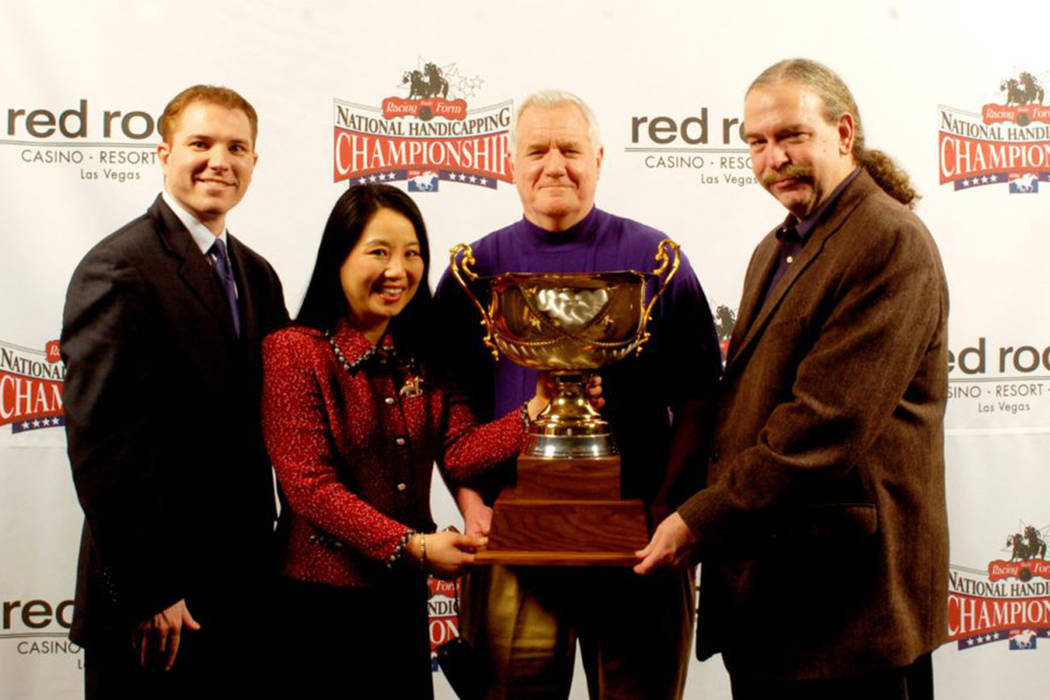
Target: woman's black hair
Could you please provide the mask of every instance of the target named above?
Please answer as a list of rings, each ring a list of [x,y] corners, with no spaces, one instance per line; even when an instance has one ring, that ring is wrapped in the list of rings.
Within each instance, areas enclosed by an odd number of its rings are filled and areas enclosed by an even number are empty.
[[[295,323],[322,331],[332,330],[339,318],[349,314],[349,306],[341,283],[340,272],[342,265],[360,239],[365,227],[379,209],[389,209],[406,217],[411,223],[418,239],[424,270],[416,293],[403,310],[391,321],[388,330],[400,350],[407,350],[423,363],[430,357],[426,347],[433,345],[434,337],[428,331],[433,315],[433,301],[429,284],[430,254],[426,229],[421,213],[411,197],[401,190],[386,184],[355,185],[340,196],[334,206],[324,229],[312,275]]]

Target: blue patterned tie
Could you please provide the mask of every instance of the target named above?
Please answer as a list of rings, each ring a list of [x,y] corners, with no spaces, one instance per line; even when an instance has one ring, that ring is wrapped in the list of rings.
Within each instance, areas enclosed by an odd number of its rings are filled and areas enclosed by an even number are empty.
[[[226,247],[222,240],[217,238],[211,249],[216,258],[214,269],[222,285],[231,311],[236,335],[240,337],[241,326],[236,294],[236,289],[231,264],[227,254]]]

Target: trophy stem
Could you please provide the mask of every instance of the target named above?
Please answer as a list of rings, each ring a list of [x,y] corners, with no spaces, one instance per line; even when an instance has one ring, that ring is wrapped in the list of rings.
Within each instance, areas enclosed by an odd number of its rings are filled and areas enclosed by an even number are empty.
[[[594,457],[610,456],[618,453],[607,423],[593,407],[588,399],[585,391],[590,372],[577,370],[552,371],[551,378],[554,384],[554,394],[549,405],[537,418],[530,427],[523,453],[529,456],[548,458]]]

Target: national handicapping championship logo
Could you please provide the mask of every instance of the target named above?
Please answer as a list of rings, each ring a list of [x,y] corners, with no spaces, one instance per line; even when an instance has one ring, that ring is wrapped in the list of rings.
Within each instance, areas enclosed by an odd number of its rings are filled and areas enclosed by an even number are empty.
[[[1000,80],[997,101],[985,103],[979,113],[944,106],[940,106],[939,153],[940,184],[952,183],[956,191],[994,184],[1007,184],[1010,194],[1033,194],[1038,192],[1040,182],[1050,182],[1050,107],[1043,104],[1046,78],[1022,70],[1016,77],[1008,77]]]
[[[399,93],[383,98],[378,106],[335,99],[334,104],[333,145],[333,174],[335,182],[347,181],[351,184],[405,181],[409,192],[437,192],[443,181],[495,189],[498,181],[510,183],[508,138],[513,104],[509,100],[492,105],[471,108],[467,100],[477,95],[485,81],[478,76],[466,77],[454,63],[441,66],[419,57],[416,68],[403,71],[393,89]]]
[[[64,426],[63,407],[63,382],[65,370],[60,358],[58,341],[49,341],[43,352],[0,341],[0,426],[10,425],[13,434],[42,429]]]
[[[428,577],[428,625],[431,649],[431,668],[434,673],[438,671],[437,649],[459,636],[458,619],[458,599],[456,582],[442,580],[432,577]]]
[[[1050,637],[1050,563],[1047,559],[1047,536],[1050,526],[1040,528],[1020,521],[1016,528],[1004,536],[1003,556],[990,561],[985,571],[951,565],[949,572],[949,641],[956,641],[958,650],[965,650],[999,642],[1007,642],[1009,650],[1035,650],[1039,639]]]

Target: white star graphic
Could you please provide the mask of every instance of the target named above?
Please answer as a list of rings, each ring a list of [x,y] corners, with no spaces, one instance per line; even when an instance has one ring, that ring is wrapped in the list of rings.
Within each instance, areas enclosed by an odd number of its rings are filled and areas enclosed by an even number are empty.
[[[469,178],[470,182],[472,183],[476,183],[477,179],[475,176],[471,175]]]
[[[39,428],[40,426],[40,422],[38,419],[34,419],[32,422],[33,427],[35,428]]]
[[[365,183],[366,185],[368,181],[366,177],[361,177],[359,180],[359,184],[364,185]]]
[[[29,429],[30,425],[31,424],[27,421],[24,421],[22,424],[22,429],[25,430]]]
[[[997,180],[997,176],[995,175],[992,175],[988,177],[991,182],[996,182]]]
[[[986,176],[982,176],[981,179],[982,184],[986,184],[988,182],[988,178]]]
[[[482,178],[479,179],[479,183],[482,185],[486,185],[487,183],[487,179],[482,177]]]
[[[969,186],[969,182],[965,179],[964,178],[961,182],[961,183],[963,187],[967,187]]]

